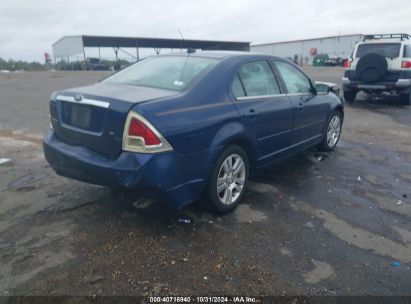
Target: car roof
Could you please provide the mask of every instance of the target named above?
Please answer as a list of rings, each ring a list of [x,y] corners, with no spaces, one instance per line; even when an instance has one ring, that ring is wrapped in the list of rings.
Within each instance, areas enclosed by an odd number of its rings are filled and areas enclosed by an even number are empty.
[[[205,57],[218,59],[222,59],[232,57],[242,57],[263,56],[267,56],[267,55],[245,51],[222,51],[218,50],[214,51],[206,50],[208,51],[196,51],[192,53],[188,54],[192,57]],[[181,52],[177,53],[170,53],[159,55],[162,56],[188,56],[187,52]]]

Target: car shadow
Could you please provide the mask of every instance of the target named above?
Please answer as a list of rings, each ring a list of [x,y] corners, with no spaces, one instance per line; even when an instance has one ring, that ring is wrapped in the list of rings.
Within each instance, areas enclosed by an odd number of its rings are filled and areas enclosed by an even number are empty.
[[[130,191],[121,191],[116,193],[111,192],[110,196],[106,200],[108,204],[108,208],[122,217],[138,218],[139,221],[149,221],[158,225],[165,229],[171,225],[184,225],[202,222],[206,223],[214,220],[217,218],[222,218],[226,221],[236,223],[231,214],[223,215],[214,213],[209,206],[209,202],[204,195],[197,201],[178,210],[171,207],[165,202],[155,201],[141,193]],[[305,184],[312,179],[308,178],[317,174],[316,169],[318,163],[329,157],[329,153],[324,153],[320,152],[316,149],[312,149],[299,153],[280,163],[273,165],[251,177],[250,180],[255,186],[247,191],[243,201],[247,204],[258,205],[258,208],[266,209],[264,202],[259,200],[266,195],[275,195],[275,193],[267,189],[266,185],[270,185],[273,189],[282,188],[286,185],[294,185]]]

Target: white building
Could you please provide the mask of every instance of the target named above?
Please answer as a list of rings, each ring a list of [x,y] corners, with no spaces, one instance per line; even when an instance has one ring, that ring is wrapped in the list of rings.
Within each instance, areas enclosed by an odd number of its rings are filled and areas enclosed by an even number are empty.
[[[314,56],[322,54],[326,54],[331,58],[349,58],[355,46],[356,42],[363,40],[363,34],[354,34],[352,35],[344,35],[309,39],[261,44],[251,45],[251,51],[254,52],[286,58],[290,58],[294,59],[296,55],[300,64],[312,64]]]

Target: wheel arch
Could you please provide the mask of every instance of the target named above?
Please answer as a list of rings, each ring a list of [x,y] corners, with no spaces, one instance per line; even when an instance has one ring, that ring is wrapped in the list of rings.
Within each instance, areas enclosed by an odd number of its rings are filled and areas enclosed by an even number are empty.
[[[339,112],[341,115],[343,121],[344,119],[344,106],[342,104],[338,104],[335,108],[335,111]]]
[[[256,159],[255,154],[253,147],[249,141],[243,137],[239,137],[235,139],[234,139],[229,142],[228,142],[226,146],[234,145],[238,146],[244,150],[248,158],[249,165],[250,171],[250,176],[254,172],[255,164]]]
[[[220,153],[214,157],[213,163],[218,159],[219,155],[225,148],[231,145],[236,145],[242,148],[246,152],[248,159],[250,167],[250,174],[254,171],[256,160],[256,149],[255,144],[251,136],[247,135],[247,131],[244,127],[240,122],[230,122],[219,129],[216,133],[211,144],[211,147],[220,147]]]

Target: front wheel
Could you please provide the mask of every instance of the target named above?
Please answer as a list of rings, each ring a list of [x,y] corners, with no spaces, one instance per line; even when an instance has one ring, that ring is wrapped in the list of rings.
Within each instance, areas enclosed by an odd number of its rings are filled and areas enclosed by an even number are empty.
[[[332,114],[327,127],[326,133],[323,140],[319,145],[319,149],[323,151],[330,151],[334,150],[339,140],[341,134],[342,124],[342,115],[337,111]]]
[[[211,203],[213,210],[219,213],[227,213],[233,210],[241,200],[244,195],[248,181],[249,173],[249,163],[247,155],[241,147],[233,145],[226,148],[219,157],[213,168],[211,176],[207,186],[207,195]]]

